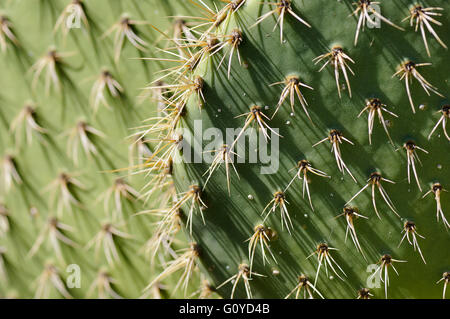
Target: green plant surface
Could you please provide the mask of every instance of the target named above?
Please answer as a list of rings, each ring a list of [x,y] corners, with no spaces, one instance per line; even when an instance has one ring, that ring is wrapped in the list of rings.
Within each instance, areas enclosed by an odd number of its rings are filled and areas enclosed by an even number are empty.
[[[239,179],[231,172],[231,196],[227,191],[225,164],[214,172],[201,196],[207,208],[203,210],[205,226],[199,216],[194,216],[193,239],[201,248],[201,262],[217,286],[236,273],[240,263],[249,263],[248,240],[254,233],[254,227],[263,221],[262,212],[276,191],[284,190],[296,173],[293,169],[299,160],[306,159],[316,168],[326,172],[332,179],[323,178],[310,174],[310,189],[314,211],[310,207],[306,196],[302,197],[301,180],[295,180],[286,193],[287,206],[293,225],[292,235],[281,227],[279,209],[263,223],[277,232],[277,237],[269,243],[277,262],[264,263],[258,246],[252,270],[267,277],[252,277],[250,284],[255,298],[284,298],[297,285],[297,275],[306,274],[313,282],[318,265],[317,255],[308,258],[322,241],[339,250],[330,252],[347,276],[341,280],[329,269],[329,277],[322,268],[316,288],[327,298],[355,298],[358,290],[367,285],[368,265],[377,263],[384,253],[408,263],[394,263],[399,275],[389,268],[390,282],[387,293],[390,298],[440,298],[443,287],[435,284],[448,266],[448,231],[442,222],[436,222],[436,203],[432,196],[422,197],[436,181],[446,187],[449,183],[448,157],[449,143],[440,128],[428,141],[428,136],[440,117],[435,112],[448,102],[447,98],[432,93],[429,97],[414,79],[411,90],[416,107],[416,114],[412,113],[404,82],[392,76],[404,60],[433,64],[417,70],[445,96],[448,92],[448,52],[427,34],[432,57],[427,56],[422,37],[407,22],[401,23],[414,3],[409,1],[381,1],[382,14],[407,30],[403,32],[383,23],[379,29],[367,29],[360,34],[358,45],[354,46],[357,18],[347,16],[355,9],[349,1],[293,1],[293,10],[310,24],[311,29],[287,14],[284,21],[284,41],[280,44],[279,28],[273,29],[279,14],[272,15],[253,28],[256,19],[272,9],[270,4],[249,0],[234,14],[226,28],[215,30],[219,34],[229,34],[235,28],[242,30],[244,41],[239,47],[243,67],[234,59],[228,81],[225,67],[216,69],[221,58],[219,54],[207,57],[194,73],[202,76],[205,82],[204,94],[206,102],[200,112],[195,98],[188,102],[180,127],[189,129],[195,135],[194,120],[201,120],[203,133],[212,126],[222,129],[243,127],[246,117],[235,117],[248,112],[252,105],[259,105],[267,116],[271,118],[279,99],[283,85],[269,86],[291,75],[296,75],[315,90],[301,89],[308,103],[309,121],[295,96],[295,115],[291,115],[288,98],[272,120],[265,120],[271,128],[280,128],[279,170],[275,174],[261,175],[261,165],[236,163]],[[376,200],[381,219],[377,218],[372,206],[370,187],[351,202],[367,219],[360,218],[354,221],[360,243],[367,259],[357,250],[349,235],[346,241],[346,220],[341,215],[346,202],[365,185],[369,175],[376,171],[381,172],[382,176],[396,182],[382,184],[397,209],[400,219],[391,211],[377,191]],[[322,63],[316,64],[312,61],[335,46],[341,46],[355,63],[349,63],[356,76],[348,75],[353,95],[350,99],[341,72],[342,98],[338,96],[333,68],[329,66],[319,73]],[[398,118],[385,114],[394,146],[390,142],[376,118],[371,146],[368,140],[367,113],[357,117],[369,98],[379,98]],[[179,192],[186,192],[191,184],[204,185],[209,164],[190,164],[182,163],[174,166],[175,182]],[[339,172],[328,142],[312,147],[316,143],[326,137],[331,129],[339,129],[354,145],[342,143],[342,158],[358,182],[353,182],[349,175]],[[401,146],[412,139],[429,154],[418,152],[423,165],[415,164],[423,191],[418,189],[413,176],[408,184],[406,151]],[[418,233],[427,239],[417,238],[427,264],[406,240],[399,246],[405,220],[415,221]],[[449,43],[447,5],[438,1],[428,1],[426,7],[442,6],[445,10],[439,20],[443,26],[434,28],[444,43]],[[384,283],[370,291],[378,298],[384,298]],[[224,297],[230,297],[232,285],[228,283],[218,291]],[[247,297],[242,281],[237,287],[235,297]],[[442,193],[441,202],[444,212],[449,205],[449,197]],[[196,140],[205,146],[212,141]]]
[[[0,145],[2,161],[0,201],[3,207],[2,224],[9,225],[0,234],[0,296],[24,298],[99,297],[169,297],[168,288],[175,286],[177,280],[165,281],[165,285],[144,291],[151,278],[161,271],[168,258],[166,253],[158,253],[152,264],[145,243],[152,237],[157,219],[148,214],[135,215],[139,212],[157,208],[164,203],[162,198],[170,195],[170,186],[149,196],[143,196],[153,187],[147,185],[149,176],[134,174],[129,168],[145,161],[149,154],[137,155],[132,129],[142,125],[143,120],[155,114],[157,106],[149,90],[144,90],[164,63],[151,64],[141,58],[154,54],[157,44],[163,43],[159,34],[150,26],[157,21],[158,27],[168,32],[172,29],[173,15],[191,13],[190,8],[178,1],[82,1],[87,23],[81,18],[80,28],[64,29],[71,13],[65,11],[73,1],[33,0],[28,1],[3,1],[0,7],[1,15],[8,18],[16,43],[3,34],[7,44],[6,49],[0,57],[1,81],[0,104]],[[125,15],[139,22],[133,26],[135,33],[146,43],[144,51],[137,50],[126,37],[119,58],[116,62],[114,34],[108,35],[107,31]],[[52,81],[47,93],[45,86],[47,67],[36,77],[36,62],[53,49],[62,56],[62,63],[56,63],[58,89]],[[107,88],[103,90],[105,101],[96,106],[91,94],[95,83],[106,69],[123,89],[118,96],[113,96]],[[36,112],[31,115],[44,132],[31,131],[32,140],[28,144],[23,125],[13,130],[13,123],[25,106],[32,106]],[[104,248],[106,239],[101,240],[102,232],[110,222],[118,231],[128,234],[126,238],[114,237],[114,245],[118,252],[118,259],[108,263]],[[99,136],[88,132],[88,138],[95,149],[88,156],[78,137],[70,136],[82,121],[99,132]],[[118,195],[111,190],[118,178],[123,179],[136,192]],[[7,187],[6,180],[12,173],[7,170],[8,156],[12,156],[20,181],[12,180],[12,187]],[[81,287],[68,288],[73,269],[72,264],[79,265],[81,274]],[[61,173],[66,173],[82,186],[69,185],[66,195],[62,194]],[[56,228],[60,234],[54,240],[55,230],[53,217],[67,229]],[[60,279],[64,289],[57,289],[52,281],[55,277]],[[173,246],[174,250],[184,247],[183,241],[179,239]],[[68,194],[75,197],[67,205],[61,204]],[[115,196],[119,197],[122,214],[118,211]],[[147,146],[150,150],[153,142],[147,141]],[[76,145],[73,149],[70,140]]]

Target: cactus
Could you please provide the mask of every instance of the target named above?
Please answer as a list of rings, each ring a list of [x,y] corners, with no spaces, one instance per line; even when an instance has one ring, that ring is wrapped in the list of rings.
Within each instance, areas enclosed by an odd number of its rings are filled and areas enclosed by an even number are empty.
[[[283,0],[175,1],[47,1],[6,3],[2,9],[0,36],[4,74],[0,95],[2,142],[0,229],[0,295],[8,297],[118,298],[122,297],[327,298],[445,298],[448,281],[448,218],[450,174],[447,169],[449,140],[446,126],[449,116],[447,97],[449,5],[438,1],[315,1]],[[80,17],[78,30],[65,23],[74,17]],[[79,266],[81,283],[73,282]]]
[[[191,8],[176,1],[40,1],[1,1],[0,35],[2,80],[0,97],[1,132],[0,297],[38,298],[157,297],[168,296],[169,281],[149,291],[143,290],[154,276],[161,271],[163,263],[170,260],[170,254],[159,254],[152,264],[147,242],[152,236],[158,219],[147,212],[165,205],[163,196],[170,197],[170,184],[164,185],[160,191],[149,192],[150,175],[135,174],[127,168],[140,166],[152,153],[150,137],[139,139],[133,130],[156,112],[157,104],[144,88],[161,67],[141,59],[156,52],[156,45],[164,42],[150,24],[157,19],[159,28],[170,28],[172,21],[167,16],[192,13]],[[181,249],[184,243],[178,239],[171,249]]]

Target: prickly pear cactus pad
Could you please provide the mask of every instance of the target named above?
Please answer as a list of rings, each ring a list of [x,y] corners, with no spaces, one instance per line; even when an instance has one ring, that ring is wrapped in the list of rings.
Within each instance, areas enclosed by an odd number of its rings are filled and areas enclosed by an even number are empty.
[[[0,129],[1,133],[0,244],[0,297],[29,298],[446,298],[450,264],[450,188],[449,85],[450,4],[444,1],[294,0],[186,0],[72,0],[24,0],[0,2]]]

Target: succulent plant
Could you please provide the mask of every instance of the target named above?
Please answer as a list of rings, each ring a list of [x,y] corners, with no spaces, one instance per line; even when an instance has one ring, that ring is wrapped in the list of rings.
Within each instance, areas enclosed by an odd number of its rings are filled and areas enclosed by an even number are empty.
[[[209,297],[237,298],[445,298],[449,263],[449,190],[448,83],[449,4],[438,1],[368,1],[232,0],[56,1],[27,1],[3,3],[0,21],[1,66],[3,73],[0,95],[1,137],[0,295],[6,297],[121,298]]]

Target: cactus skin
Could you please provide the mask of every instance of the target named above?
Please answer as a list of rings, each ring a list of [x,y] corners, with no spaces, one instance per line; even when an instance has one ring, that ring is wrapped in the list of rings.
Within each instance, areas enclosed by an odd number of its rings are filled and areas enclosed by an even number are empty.
[[[126,42],[116,63],[113,36],[101,36],[127,12],[132,19],[149,22],[172,36],[174,24],[160,16],[202,16],[201,1],[194,5],[177,1],[84,1],[91,27],[88,31],[70,30],[66,36],[53,30],[58,17],[70,1],[9,2],[2,8],[10,20],[21,46],[3,54],[0,63],[8,75],[1,78],[1,149],[4,156],[10,155],[21,179],[13,179],[11,190],[2,189],[2,216],[7,216],[9,228],[0,239],[0,295],[7,297],[166,297],[231,295],[233,284],[220,285],[240,271],[253,273],[250,285],[253,298],[285,298],[299,283],[299,276],[306,275],[312,285],[317,271],[317,254],[307,259],[322,242],[335,249],[329,252],[346,274],[341,281],[329,268],[332,279],[327,279],[323,265],[316,286],[325,298],[365,298],[369,264],[376,264],[385,254],[408,263],[395,263],[399,277],[390,269],[389,298],[442,298],[442,287],[435,284],[449,268],[448,252],[449,236],[442,221],[436,222],[434,197],[421,198],[436,181],[449,188],[448,154],[449,144],[440,127],[428,141],[428,136],[442,114],[436,114],[448,100],[435,94],[426,95],[415,79],[411,90],[417,113],[412,113],[404,82],[391,77],[404,60],[434,64],[417,70],[444,95],[448,94],[448,52],[428,34],[431,57],[427,55],[422,38],[403,20],[414,3],[382,1],[382,15],[404,28],[403,32],[383,23],[381,29],[367,29],[359,35],[358,44],[354,46],[357,19],[346,17],[355,10],[350,1],[292,1],[292,10],[312,28],[286,13],[281,44],[279,29],[272,31],[278,12],[253,27],[258,18],[274,8],[257,0],[233,1],[224,5],[237,10],[227,18],[219,14],[214,24],[202,27],[220,38],[238,28],[242,33],[242,41],[238,46],[242,66],[234,55],[229,77],[226,62],[217,70],[224,49],[212,56],[207,53],[187,75],[193,81],[198,75],[204,80],[200,90],[192,90],[177,127],[199,134],[214,126],[221,129],[242,127],[245,117],[236,118],[258,104],[270,118],[277,107],[284,84],[269,86],[293,75],[315,90],[302,88],[310,121],[296,96],[294,117],[287,98],[273,119],[265,121],[273,128],[280,128],[279,171],[272,175],[260,175],[260,165],[235,163],[240,179],[230,172],[230,195],[223,163],[211,176],[204,190],[209,164],[176,162],[182,155],[174,148],[172,175],[177,194],[198,195],[204,203],[197,202],[192,213],[192,231],[177,232],[172,250],[186,248],[172,264],[164,264],[174,256],[159,251],[152,264],[142,251],[146,241],[155,237],[154,217],[134,213],[156,209],[175,214],[180,207],[182,226],[188,226],[189,205],[176,205],[183,196],[172,200],[173,188],[169,186],[157,189],[148,201],[122,199],[123,215],[112,213],[113,202],[106,212],[100,197],[122,177],[137,191],[150,181],[146,174],[128,175],[128,171],[111,171],[132,166],[128,158],[130,128],[137,128],[146,119],[154,117],[160,103],[149,97],[140,105],[141,89],[162,75],[157,71],[174,66],[168,61],[138,61],[136,57],[174,58],[156,49],[176,46],[149,25],[135,24],[136,31],[149,46],[142,52]],[[349,239],[345,241],[346,220],[341,216],[345,203],[364,186],[369,175],[376,171],[397,184],[382,183],[402,219],[397,217],[377,193],[377,206],[382,220],[377,219],[368,188],[351,202],[365,218],[357,218],[354,225],[367,261]],[[302,181],[296,179],[285,193],[293,226],[290,234],[281,224],[278,209],[263,222],[262,212],[277,191],[283,191],[295,175],[289,171],[303,158],[332,178],[323,178],[309,173],[313,212],[307,197],[301,194]],[[26,71],[54,45],[56,52],[78,52],[73,56],[62,57],[65,64],[58,64],[62,91],[44,91],[45,72],[33,90],[33,74]],[[318,72],[322,64],[314,64],[313,59],[327,52],[340,45],[355,63],[348,62],[356,76],[348,75],[352,94],[350,99],[347,86],[342,86],[340,99],[331,65]],[[24,105],[34,105],[37,123],[49,132],[33,135],[31,146],[22,141],[19,147],[10,131],[10,124]],[[74,155],[66,152],[67,137],[61,134],[74,128],[81,121],[103,133],[88,135],[98,152],[87,156],[79,145],[79,165],[75,166]],[[108,95],[104,104],[94,113],[90,99],[92,84],[107,69],[124,90],[119,99]],[[383,113],[390,122],[388,129],[394,147],[376,118],[370,146],[367,128],[367,111],[357,118],[369,98],[378,98],[399,118]],[[251,269],[244,266],[250,262],[247,241],[261,222],[272,231],[269,244],[277,263],[269,256],[264,266],[258,246]],[[30,286],[31,281],[52,276],[66,280],[66,266],[74,263],[81,266],[81,288],[57,289],[50,285],[49,295],[39,290],[39,282]],[[46,225],[56,224],[51,217],[71,227],[60,231],[77,245],[61,242],[62,262],[47,238],[32,256],[27,256]],[[62,173],[76,179],[69,190],[77,200],[59,210],[46,187]],[[335,128],[355,144],[341,144],[342,157],[358,183],[346,173],[342,179],[328,142],[311,147],[329,134]],[[410,139],[429,152],[419,154],[424,166],[416,165],[423,192],[418,189],[413,176],[409,185],[406,176],[406,153],[402,146]],[[415,222],[418,233],[427,238],[418,240],[427,264],[406,240],[398,247],[406,220]],[[107,260],[102,247],[98,258],[95,253],[95,239],[106,233],[112,233],[120,258]],[[448,33],[450,5],[430,0],[427,6],[443,6],[442,27],[434,27],[444,43],[450,43]],[[185,257],[192,257],[208,281],[195,272],[184,291],[172,271],[197,270]],[[247,297],[242,277],[236,287],[233,297]],[[383,283],[369,292],[376,298],[385,298]],[[449,195],[442,191],[441,203],[445,214],[450,204]],[[153,141],[168,133],[163,131],[145,137]],[[194,121],[201,119],[201,131],[194,132]],[[308,287],[303,276],[302,284],[300,297]],[[109,288],[103,293],[96,288],[99,283]],[[153,142],[154,152],[165,143]],[[203,206],[204,222],[196,209]],[[214,9],[214,1],[202,1]],[[166,174],[168,165],[163,165],[161,172]],[[197,141],[205,147],[208,141]],[[200,23],[194,19],[189,26]]]
[[[434,63],[420,71],[427,81],[439,87],[440,93],[447,95],[448,51],[428,37],[431,47],[431,59],[427,55],[422,38],[405,23],[399,23],[408,13],[410,3],[395,4],[386,0],[381,3],[382,14],[407,30],[402,32],[382,23],[381,29],[367,29],[359,35],[358,46],[354,46],[356,23],[354,18],[346,18],[352,11],[350,1],[293,1],[294,11],[311,25],[311,29],[287,15],[284,25],[284,41],[281,46],[278,29],[272,32],[276,18],[269,18],[252,28],[257,18],[270,10],[270,5],[248,0],[233,16],[225,30],[215,30],[219,34],[228,34],[235,28],[241,29],[244,40],[239,47],[241,58],[246,67],[240,67],[236,59],[232,64],[230,81],[226,80],[226,68],[216,69],[220,57],[211,57],[193,74],[202,76],[205,82],[205,105],[200,113],[194,98],[188,102],[186,114],[179,126],[192,130],[194,121],[201,119],[203,132],[212,127],[218,127],[225,135],[225,129],[243,127],[244,119],[234,117],[248,112],[251,105],[270,106],[265,112],[271,118],[284,86],[269,86],[291,75],[296,75],[315,90],[302,89],[313,124],[309,120],[295,96],[295,116],[290,116],[289,97],[271,121],[265,121],[273,128],[280,128],[280,168],[275,175],[261,175],[261,165],[236,163],[240,179],[231,173],[231,196],[227,193],[225,168],[217,169],[210,179],[202,195],[208,208],[203,211],[206,226],[198,215],[194,220],[193,239],[204,251],[200,258],[216,286],[237,273],[238,264],[249,263],[248,240],[253,234],[255,227],[263,221],[261,213],[276,191],[283,190],[296,174],[288,171],[304,158],[333,178],[329,179],[310,174],[310,189],[314,211],[310,207],[307,197],[302,198],[301,181],[295,180],[286,193],[287,205],[294,226],[291,235],[281,225],[278,210],[263,223],[277,232],[277,238],[269,243],[278,263],[263,264],[259,247],[254,258],[253,271],[267,277],[254,277],[250,283],[254,298],[284,298],[297,284],[297,277],[305,273],[313,283],[317,267],[317,255],[307,259],[321,241],[340,250],[330,253],[346,273],[343,282],[330,270],[335,279],[327,279],[322,268],[316,287],[327,298],[355,298],[359,289],[367,286],[368,265],[377,263],[384,253],[408,263],[395,264],[399,277],[390,269],[389,298],[440,298],[443,289],[435,283],[448,266],[448,233],[444,225],[436,221],[434,203],[431,196],[421,199],[435,181],[448,185],[450,176],[447,165],[449,142],[442,132],[428,140],[428,135],[440,116],[433,113],[447,103],[447,99],[434,94],[428,96],[418,85],[411,89],[417,112],[412,113],[404,83],[392,76],[404,59]],[[350,203],[359,209],[359,213],[370,218],[354,220],[356,231],[367,261],[363,257],[349,237],[345,242],[346,223],[344,217],[339,217],[346,202],[365,185],[370,174],[377,171],[397,184],[382,184],[398,211],[400,219],[391,211],[377,191],[376,199],[381,221],[377,217],[371,203],[370,187]],[[340,87],[343,98],[339,98],[332,69],[329,65],[319,74],[320,64],[315,65],[312,60],[338,44],[356,63],[349,63],[356,76],[348,75],[353,95],[351,99],[345,86]],[[382,114],[392,124],[387,128],[395,146],[391,145],[380,123],[375,119],[371,146],[368,139],[366,112],[357,118],[369,98],[378,98],[398,117]],[[183,192],[192,184],[204,185],[209,164],[182,163],[174,165],[174,181],[179,192]],[[359,183],[355,184],[347,173],[342,178],[328,144],[311,146],[326,137],[331,129],[339,129],[354,145],[343,143],[341,147],[343,159]],[[410,139],[429,152],[418,154],[424,166],[417,166],[422,192],[418,188],[413,177],[407,182],[405,153],[401,146]],[[423,262],[418,252],[405,241],[397,247],[403,235],[401,231],[406,220],[415,221],[418,233],[427,239],[417,238],[427,263]],[[441,6],[445,9],[441,21],[444,27],[435,29],[446,44],[450,40],[443,31],[448,23],[448,5],[434,1],[429,6]],[[230,297],[232,285],[228,284],[217,290],[223,297]],[[377,298],[385,297],[384,286],[381,282],[381,287],[369,290]],[[247,297],[243,284],[239,283],[233,297]],[[449,198],[442,193],[442,207],[448,206]],[[210,141],[195,141],[205,147]],[[341,72],[341,84],[345,83]]]
[[[137,163],[136,152],[129,161],[128,151],[133,141],[130,129],[142,125],[142,120],[154,115],[157,106],[151,98],[143,100],[141,96],[149,93],[142,90],[162,66],[135,59],[154,54],[155,48],[152,44],[161,42],[160,35],[148,25],[135,25],[137,34],[148,43],[146,52],[139,52],[126,38],[118,62],[114,63],[114,42],[112,36],[102,36],[126,13],[131,19],[153,22],[163,29],[171,28],[171,20],[165,17],[180,14],[192,14],[191,8],[177,1],[82,1],[90,28],[81,20],[79,29],[70,29],[64,35],[65,19],[55,29],[58,19],[72,1],[68,0],[4,1],[0,4],[1,16],[7,17],[19,45],[15,45],[6,37],[6,50],[0,55],[0,67],[2,71],[0,99],[0,151],[2,161],[0,195],[2,225],[7,219],[9,228],[0,232],[0,297],[36,298],[55,298],[72,297],[76,298],[119,297],[137,298],[141,296],[154,297],[169,297],[168,288],[176,285],[176,280],[164,281],[165,287],[143,292],[144,287],[162,270],[161,261],[169,259],[166,255],[159,257],[149,266],[150,256],[144,252],[143,246],[153,233],[155,218],[147,214],[135,216],[140,211],[159,207],[158,193],[144,204],[144,198],[138,200],[131,194],[129,199],[122,198],[122,216],[112,211],[115,206],[114,193],[108,202],[109,208],[105,210],[103,197],[119,177],[139,193],[147,182],[142,175],[130,175],[127,168]],[[58,64],[60,91],[51,83],[49,93],[45,93],[45,68],[33,87],[34,70],[30,68],[53,47],[58,54],[69,53],[61,59],[66,64]],[[95,247],[87,246],[109,223],[124,233],[131,234],[132,238],[115,238],[115,245],[119,252],[119,260],[109,264],[101,245],[96,259]],[[100,136],[88,134],[90,140],[96,149],[87,156],[82,146],[78,144],[78,167],[73,153],[67,150],[70,134],[82,121],[101,132]],[[106,69],[124,90],[116,97],[104,90],[105,103],[100,101],[96,113],[91,95],[94,84]],[[54,181],[61,181],[61,172],[77,179],[83,187],[72,186],[68,189],[80,204],[64,205],[58,213],[58,202],[61,198],[60,188],[46,188]],[[28,144],[23,126],[18,125],[16,130],[11,130],[11,125],[26,105],[34,109],[33,118],[46,132],[32,131],[30,144]],[[69,245],[58,239],[63,261],[59,257],[48,237],[52,217],[71,228],[66,230],[58,228],[64,236],[71,240]],[[10,154],[13,158],[22,182],[13,181],[8,191],[3,181],[5,177],[3,161]],[[67,281],[74,272],[70,264],[78,264],[81,272],[81,288],[70,288]],[[64,283],[66,291],[56,289],[47,278],[55,275]],[[38,277],[47,283],[48,292],[40,291],[45,285],[40,285]],[[111,286],[102,293],[97,288],[103,284]],[[44,239],[41,245],[34,246],[41,234]],[[175,244],[174,250],[185,245]],[[16,141],[16,132],[22,136]],[[170,296],[183,296],[181,292]],[[68,19],[72,11],[65,14]],[[52,199],[53,190],[57,197]]]

